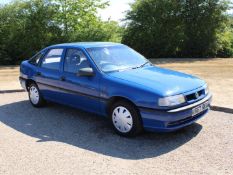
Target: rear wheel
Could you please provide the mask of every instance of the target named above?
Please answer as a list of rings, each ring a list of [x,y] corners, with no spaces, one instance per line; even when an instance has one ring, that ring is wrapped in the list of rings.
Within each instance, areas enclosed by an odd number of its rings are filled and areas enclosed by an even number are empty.
[[[113,105],[110,112],[111,112],[111,119],[113,127],[118,134],[124,136],[134,136],[140,133],[143,129],[142,125],[141,118],[140,114],[135,106],[125,101],[120,101],[113,104]]]
[[[31,103],[34,107],[42,107],[45,103],[45,101],[42,96],[37,85],[35,83],[31,83],[29,86],[28,91],[29,99]]]

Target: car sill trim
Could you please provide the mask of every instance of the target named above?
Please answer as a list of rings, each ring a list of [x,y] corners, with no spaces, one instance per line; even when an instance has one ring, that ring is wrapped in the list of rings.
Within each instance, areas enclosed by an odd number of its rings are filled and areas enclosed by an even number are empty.
[[[96,96],[91,95],[82,93],[77,91],[71,90],[68,89],[55,86],[40,82],[35,82],[39,85],[41,85],[49,87],[65,92],[77,95],[83,96],[89,98],[93,98],[91,99],[106,101],[107,99],[102,97]]]

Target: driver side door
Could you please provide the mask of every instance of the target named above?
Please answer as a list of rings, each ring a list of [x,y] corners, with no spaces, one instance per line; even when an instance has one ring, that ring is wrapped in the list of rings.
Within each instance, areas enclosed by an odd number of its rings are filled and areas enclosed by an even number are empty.
[[[100,113],[100,89],[99,76],[95,71],[95,75],[91,76],[80,76],[78,73],[80,69],[85,68],[92,67],[88,58],[81,49],[73,48],[67,48],[63,63],[63,71],[61,79],[61,84],[63,91],[61,94],[64,101],[62,101],[68,105],[82,109],[91,112]]]

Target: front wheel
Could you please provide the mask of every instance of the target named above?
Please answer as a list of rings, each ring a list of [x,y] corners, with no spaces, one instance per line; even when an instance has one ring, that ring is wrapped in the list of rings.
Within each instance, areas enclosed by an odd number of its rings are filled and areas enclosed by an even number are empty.
[[[42,96],[37,85],[35,83],[31,83],[29,86],[28,91],[29,99],[31,103],[34,107],[40,107],[44,105],[45,103],[45,101]]]
[[[134,136],[138,134],[143,130],[140,113],[138,111],[135,106],[127,102],[123,101],[119,101],[112,106],[111,111],[111,118],[112,124],[115,130],[119,135],[126,136]]]

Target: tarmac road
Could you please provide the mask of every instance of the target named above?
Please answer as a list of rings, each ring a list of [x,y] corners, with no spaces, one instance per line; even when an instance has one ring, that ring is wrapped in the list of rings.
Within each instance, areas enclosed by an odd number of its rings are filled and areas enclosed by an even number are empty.
[[[28,101],[27,93],[7,93],[5,94],[0,94],[0,174],[89,174],[195,174],[233,174],[233,114],[212,111],[196,123],[192,125],[174,133],[146,133],[134,138],[124,138],[115,134],[105,119],[95,115],[60,105],[49,103],[47,107],[39,109],[33,108]]]

